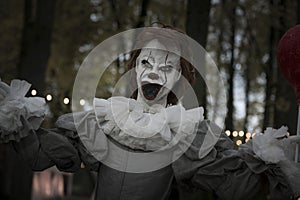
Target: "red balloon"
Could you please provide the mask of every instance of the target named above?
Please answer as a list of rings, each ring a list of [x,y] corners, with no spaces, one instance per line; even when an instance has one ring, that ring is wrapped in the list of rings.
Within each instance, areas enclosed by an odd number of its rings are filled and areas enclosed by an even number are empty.
[[[293,86],[297,95],[298,103],[299,105],[300,103],[300,25],[298,25],[288,30],[282,37],[279,43],[277,51],[277,60],[282,72],[286,78]]]

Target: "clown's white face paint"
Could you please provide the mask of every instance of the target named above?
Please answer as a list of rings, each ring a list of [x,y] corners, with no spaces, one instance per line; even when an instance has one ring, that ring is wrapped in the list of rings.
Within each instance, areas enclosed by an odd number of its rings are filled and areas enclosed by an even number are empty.
[[[159,104],[165,108],[167,101],[167,97],[170,91],[181,76],[180,57],[176,54],[169,52],[166,47],[157,40],[152,40],[142,49],[139,55],[136,60],[136,66],[135,68],[137,75],[138,94],[137,101],[144,103],[150,106],[157,104]]]

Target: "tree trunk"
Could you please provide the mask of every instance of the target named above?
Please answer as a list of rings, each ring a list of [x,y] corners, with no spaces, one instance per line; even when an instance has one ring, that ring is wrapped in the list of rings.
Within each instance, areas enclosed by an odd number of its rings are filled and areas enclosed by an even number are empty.
[[[200,1],[196,0],[189,0],[187,6],[186,30],[186,31],[189,36],[195,40],[204,48],[206,47],[208,31],[210,9],[211,5],[211,1],[209,0]],[[204,106],[202,107],[206,110],[206,98],[207,94],[206,90],[205,75],[206,71],[204,67],[205,65],[205,55],[193,55],[196,56],[202,56],[201,60],[203,60],[203,66],[201,70],[201,75],[197,73],[196,76],[196,82],[194,88],[196,94],[198,99],[199,105]],[[200,77],[203,76],[205,77]],[[206,115],[207,111],[205,114]]]
[[[228,92],[227,109],[228,109],[226,118],[225,119],[225,126],[227,130],[233,131],[234,129],[233,116],[235,111],[234,106],[234,86],[235,62],[234,51],[235,53],[235,44],[236,20],[236,12],[237,0],[232,1],[230,17],[231,27],[230,26],[231,32],[231,36],[230,40],[231,48],[231,56],[230,63],[228,71],[229,76],[228,83]]]
[[[266,82],[265,97],[264,115],[263,126],[263,130],[264,130],[268,127],[269,127],[273,126],[274,120],[274,97],[275,93],[274,88],[274,80],[276,69],[276,67],[274,61],[276,56],[275,55],[275,44],[278,39],[276,39],[275,29],[274,25],[276,17],[271,14],[270,18],[271,18],[269,41],[269,59],[267,65],[265,69]],[[271,10],[275,9],[274,3],[273,0],[270,0],[270,8]]]
[[[136,25],[134,26],[137,28],[143,27],[145,23],[145,19],[147,15],[147,11],[149,3],[149,0],[143,0],[141,6],[141,8],[138,20]]]
[[[218,17],[218,21],[220,21],[219,29],[218,42],[219,48],[216,49],[216,62],[217,66],[219,66],[223,63],[221,63],[221,56],[223,51],[224,53],[224,47],[223,49],[222,43],[224,39],[223,34],[224,36],[224,27],[223,16],[226,15],[226,11],[225,13],[223,9],[220,12]],[[213,121],[217,118],[219,111],[220,107],[219,105],[220,89],[218,86],[217,90],[215,99],[216,99],[215,105],[213,105],[213,112],[212,119]],[[226,4],[225,3],[224,0],[221,0],[220,3],[222,7]]]
[[[50,53],[51,38],[53,26],[54,19],[54,15],[56,0],[40,0],[36,1],[30,0],[25,0],[24,23],[21,48],[20,58],[18,66],[18,72],[19,78],[27,80],[32,84],[33,88],[37,89],[40,94],[42,94],[44,89],[45,83],[45,73]]]
[[[44,89],[45,73],[49,55],[50,53],[51,35],[54,18],[55,0],[47,1],[49,0],[37,0],[39,1],[25,0],[24,21],[20,58],[18,66],[19,79],[24,79],[31,83],[41,96]],[[8,146],[7,146],[5,154],[5,163],[7,171],[5,177],[6,185],[6,189],[8,191],[8,199],[18,200],[19,199],[30,200],[31,198],[32,172],[27,163],[18,157],[14,150]]]
[[[297,16],[297,22],[295,23],[300,24],[300,1],[297,1],[297,5],[296,9],[298,10],[296,10]]]
[[[250,96],[250,90],[251,92],[250,84],[251,86],[250,70],[249,68],[250,64],[248,60],[247,59],[246,64],[245,77],[246,81],[245,88],[245,116],[243,126],[244,126],[243,129],[245,132],[248,132],[248,122],[250,106],[250,100],[249,102]],[[251,57],[250,52],[248,56],[249,58]]]
[[[211,1],[209,0],[197,1],[199,0],[188,0],[187,5],[186,28],[186,33],[192,38],[196,41],[204,48],[206,47],[208,31],[209,21],[210,15]],[[205,118],[207,114],[206,109],[206,99],[207,93],[206,89],[205,76],[206,72],[205,67],[205,55],[199,52],[199,55],[192,55],[194,56],[198,56],[199,60],[203,61],[201,64],[201,74],[196,73],[196,80],[195,84],[193,88],[197,97],[199,105],[203,106],[205,113],[204,111]],[[201,191],[194,192],[186,191],[179,187],[179,193],[180,199],[198,199],[200,196],[205,199],[210,198],[211,195],[207,192]]]

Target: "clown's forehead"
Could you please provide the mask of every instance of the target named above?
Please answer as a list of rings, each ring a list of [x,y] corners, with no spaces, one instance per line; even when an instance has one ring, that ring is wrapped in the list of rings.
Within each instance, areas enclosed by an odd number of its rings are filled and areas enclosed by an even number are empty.
[[[156,39],[154,39],[152,40],[143,47],[143,49],[155,49],[165,51],[172,52],[178,55],[181,55],[180,49],[179,49],[173,45],[170,45],[166,46],[162,43]]]
[[[180,58],[180,52],[177,48],[169,49],[157,40],[156,39],[151,41],[143,47],[140,53],[140,57],[146,58],[152,60],[159,62],[163,61],[164,62],[170,62],[175,63],[179,62]]]

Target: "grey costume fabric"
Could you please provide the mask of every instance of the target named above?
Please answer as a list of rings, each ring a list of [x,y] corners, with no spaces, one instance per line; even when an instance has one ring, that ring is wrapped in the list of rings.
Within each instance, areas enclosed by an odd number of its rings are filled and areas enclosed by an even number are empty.
[[[95,199],[100,200],[112,199],[133,200],[170,199],[171,182],[175,178],[179,186],[188,189],[203,189],[212,192],[217,195],[218,199],[251,199],[256,193],[260,187],[262,177],[266,176],[269,180],[271,199],[288,199],[293,194],[286,180],[284,175],[276,165],[268,165],[254,155],[250,142],[240,147],[239,150],[235,150],[232,141],[223,133],[220,138],[208,155],[201,159],[198,158],[198,153],[203,141],[209,125],[217,126],[208,121],[199,122],[197,134],[192,144],[186,152],[180,158],[170,165],[162,169],[152,172],[135,174],[122,172],[111,168],[103,164],[97,160],[88,152],[77,134],[71,115],[64,115],[57,121],[57,128],[48,130],[40,128],[37,131],[31,130],[27,137],[23,138],[20,142],[14,142],[14,146],[17,152],[30,164],[32,169],[39,171],[54,165],[61,171],[74,172],[79,169],[82,162],[90,169],[98,172],[98,181]],[[90,125],[92,118],[87,117],[85,123]],[[107,136],[103,135],[100,140],[108,140]],[[106,141],[101,141],[104,146]]]

